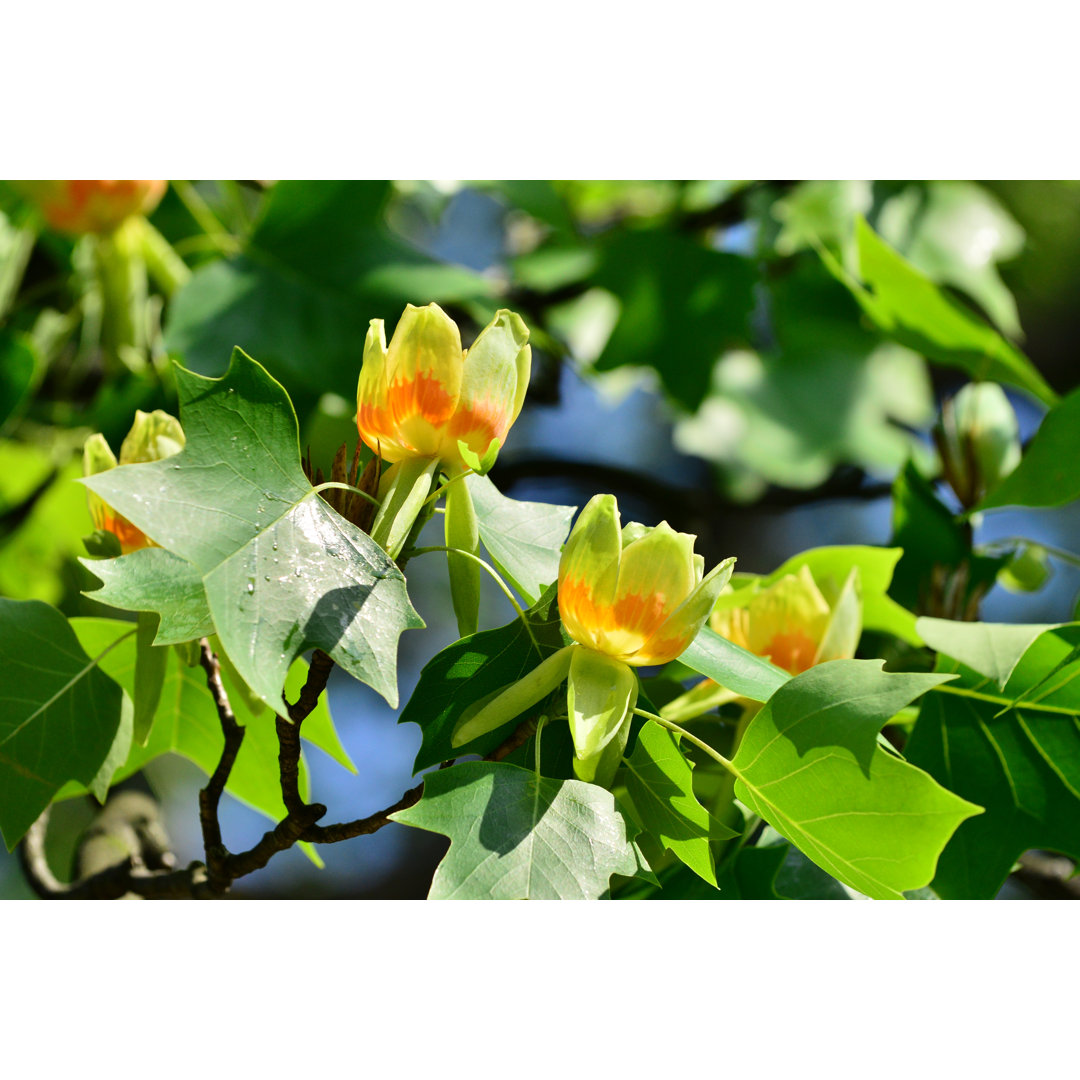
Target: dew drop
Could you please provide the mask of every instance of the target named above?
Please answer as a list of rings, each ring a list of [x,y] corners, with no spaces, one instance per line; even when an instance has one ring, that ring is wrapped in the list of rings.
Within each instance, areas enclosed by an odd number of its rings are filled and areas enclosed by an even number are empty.
[[[268,582],[271,580],[270,575],[264,575],[264,580]]]
[[[246,590],[249,594],[254,592],[254,580],[249,580],[246,587]]]

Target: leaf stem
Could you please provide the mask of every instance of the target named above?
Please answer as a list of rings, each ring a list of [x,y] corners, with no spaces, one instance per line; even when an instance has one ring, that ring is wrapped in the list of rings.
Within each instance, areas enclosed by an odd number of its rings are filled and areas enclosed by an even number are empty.
[[[949,694],[1009,707],[1023,708],[1030,711],[1036,711],[1060,715],[1077,716],[1079,709],[1060,706],[1049,705],[1010,699],[1002,695],[988,694],[948,684],[940,684],[931,688],[931,692],[936,692]]]
[[[730,760],[725,757],[708,744],[691,733],[681,726],[658,715],[635,707],[634,714],[649,719],[678,734],[710,756],[727,770],[737,777],[742,776]]]
[[[414,556],[432,552],[442,552],[456,554],[475,561],[491,575],[519,616],[538,655],[543,658],[543,654],[533,632],[526,613],[517,600],[508,586],[499,574],[489,563],[470,552],[457,548],[442,546],[427,546],[413,549],[410,554]]]
[[[237,254],[241,249],[239,242],[227,231],[206,202],[189,180],[173,180],[172,187],[198,225],[221,252],[227,255]]]
[[[458,473],[434,489],[421,506],[426,506],[437,499],[446,492],[446,489],[474,472],[470,467]]]
[[[347,491],[359,495],[377,507],[381,506],[381,502],[369,493],[355,486],[343,482],[333,481],[327,481],[316,486],[311,489],[316,493],[320,493],[325,490],[332,489],[338,489]]]

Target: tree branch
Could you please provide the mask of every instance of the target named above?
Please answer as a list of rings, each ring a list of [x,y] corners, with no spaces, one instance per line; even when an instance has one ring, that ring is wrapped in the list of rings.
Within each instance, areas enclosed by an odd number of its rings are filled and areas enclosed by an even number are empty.
[[[221,678],[220,664],[207,639],[203,637],[200,641],[200,662],[206,673],[208,686],[217,708],[225,741],[219,761],[205,788],[199,794],[200,819],[210,884],[217,891],[224,892],[231,882],[223,867],[229,854],[223,842],[218,813],[220,800],[244,738],[244,729],[236,720]]]
[[[116,899],[133,894],[146,899],[207,899],[219,895],[209,887],[205,866],[197,862],[182,870],[148,870],[137,861],[137,856],[129,854],[114,864],[70,884],[59,881],[52,872],[47,860],[45,844],[49,815],[48,808],[29,829],[19,846],[19,856],[25,878],[40,899],[99,900]]]
[[[307,829],[300,838],[313,843],[335,843],[361,835],[374,833],[389,823],[392,814],[415,805],[422,796],[424,786],[422,782],[407,792],[394,804],[369,816],[350,822],[326,826],[314,825]],[[535,717],[530,717],[520,723],[511,735],[499,746],[483,758],[489,761],[500,761],[524,744],[535,733],[537,721]]]

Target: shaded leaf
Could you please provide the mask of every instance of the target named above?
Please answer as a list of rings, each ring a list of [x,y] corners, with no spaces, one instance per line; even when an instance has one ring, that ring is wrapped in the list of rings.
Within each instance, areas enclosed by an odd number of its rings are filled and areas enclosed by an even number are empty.
[[[503,495],[487,477],[471,475],[466,478],[475,508],[481,540],[499,571],[529,604],[535,604],[545,589],[557,580],[560,555],[576,507],[511,499]]]
[[[557,608],[557,589],[551,588],[526,614],[529,621],[528,629],[519,618],[500,628],[481,632],[456,642],[436,655],[423,669],[417,687],[397,718],[399,723],[416,723],[422,730],[422,743],[414,764],[414,773],[446,760],[468,753],[485,753],[499,745],[512,728],[508,724],[460,747],[451,746],[451,736],[463,714],[519,679],[567,643],[563,636]]]
[[[147,547],[115,559],[101,560],[80,559],[84,566],[104,583],[104,588],[86,592],[94,600],[121,609],[155,613],[160,618],[154,640],[157,645],[178,644],[213,634],[214,630],[201,575],[194,565],[161,547]]]
[[[681,234],[665,230],[620,231],[605,245],[594,283],[617,295],[622,305],[619,319],[595,367],[602,372],[626,365],[647,365],[656,369],[666,390],[684,409],[696,410],[708,390],[712,365],[725,348],[747,342],[747,323],[754,304],[755,266],[748,258],[712,250]]]
[[[680,749],[678,737],[654,722],[648,720],[640,729],[634,751],[625,762],[625,783],[638,821],[643,828],[706,882],[715,886],[717,882],[711,841],[729,839],[737,834],[710,814],[698,801],[693,792],[692,766]]]
[[[120,686],[96,665],[101,653],[87,655],[66,619],[55,608],[37,601],[0,600],[0,666],[6,675],[0,690],[0,830],[10,851],[69,779],[91,785],[107,758],[121,721],[122,692]],[[134,638],[135,627],[130,625],[124,630]]]
[[[580,781],[539,778],[533,772],[503,763],[472,762],[427,774],[420,803],[390,816],[396,821],[451,837],[451,847],[436,871],[428,899],[597,899],[609,892],[611,874],[636,875],[639,861],[630,839],[627,824],[609,791]]]
[[[909,759],[957,793],[984,806],[986,813],[962,824],[942,854],[933,883],[934,890],[945,899],[993,898],[1022,852],[1034,848],[1052,850],[1080,859],[1080,662],[1077,658],[1080,628],[1069,627],[1042,633],[1020,659],[1003,691],[987,686],[985,677],[941,655],[939,669],[960,672],[960,681],[950,684],[953,693],[929,695],[923,702],[915,728],[904,750]],[[1010,700],[1021,704],[1003,713]]]
[[[281,181],[266,195],[263,213],[242,254],[199,267],[171,302],[166,332],[168,351],[181,355],[192,370],[214,375],[239,341],[282,378],[321,394],[329,389],[350,396],[354,391],[368,321],[378,316],[394,323],[408,302],[421,305],[433,300],[443,304],[490,295],[493,283],[474,272],[435,261],[392,235],[383,222],[383,211],[391,186],[383,181]]]
[[[423,625],[408,599],[403,575],[371,538],[334,512],[314,491],[301,469],[295,413],[283,388],[258,364],[236,349],[228,374],[220,380],[206,379],[178,367],[176,375],[187,442],[180,454],[155,463],[121,466],[86,479],[87,485],[159,544],[194,565],[201,574],[215,628],[234,666],[251,689],[282,716],[281,688],[294,658],[307,649],[322,648],[345,670],[381,693],[393,705],[397,705],[396,670],[397,639],[404,629]]]

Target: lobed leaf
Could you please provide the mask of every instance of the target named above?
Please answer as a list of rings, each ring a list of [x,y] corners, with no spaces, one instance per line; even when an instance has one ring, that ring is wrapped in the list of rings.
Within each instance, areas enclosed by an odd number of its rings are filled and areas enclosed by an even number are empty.
[[[598,899],[609,892],[611,875],[636,876],[640,859],[631,841],[627,824],[609,791],[580,781],[547,779],[513,765],[489,762],[471,762],[427,774],[422,798],[415,806],[391,815],[394,821],[449,836],[452,845],[434,875],[428,899]]]
[[[810,669],[780,688],[748,726],[733,760],[736,796],[832,876],[869,897],[901,899],[903,892],[929,884],[942,848],[961,822],[982,810],[942,787],[930,775],[878,747],[877,736],[885,722],[918,696],[949,678],[945,674],[884,673],[881,661],[836,660]]]
[[[293,660],[306,649],[323,648],[343,669],[380,692],[392,706],[397,704],[396,659],[398,637],[403,630],[424,625],[408,600],[402,573],[372,539],[336,513],[313,489],[301,469],[295,413],[283,388],[257,363],[237,349],[226,377],[209,380],[178,367],[176,375],[187,442],[181,453],[159,462],[119,467],[85,479],[86,484],[168,551],[191,563],[201,576],[212,621],[231,661],[250,688],[282,716],[281,690]]]

